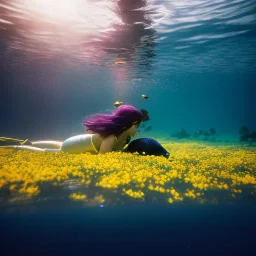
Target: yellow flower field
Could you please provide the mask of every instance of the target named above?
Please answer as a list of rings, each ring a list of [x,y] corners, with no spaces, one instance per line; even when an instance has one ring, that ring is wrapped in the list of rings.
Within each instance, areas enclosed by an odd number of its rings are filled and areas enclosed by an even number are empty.
[[[0,204],[10,204],[28,200],[36,202],[42,200],[50,200],[49,191],[60,199],[74,200],[85,205],[96,205],[105,204],[113,205],[133,202],[138,203],[151,203],[182,204],[191,202],[196,203],[217,203],[238,201],[252,199],[255,203],[256,183],[256,153],[255,148],[246,148],[231,146],[212,146],[201,143],[179,143],[173,142],[162,144],[171,154],[170,159],[153,156],[140,156],[136,154],[131,154],[118,152],[101,155],[85,154],[49,153],[18,151],[7,149],[0,149]],[[60,197],[61,191],[64,191]]]

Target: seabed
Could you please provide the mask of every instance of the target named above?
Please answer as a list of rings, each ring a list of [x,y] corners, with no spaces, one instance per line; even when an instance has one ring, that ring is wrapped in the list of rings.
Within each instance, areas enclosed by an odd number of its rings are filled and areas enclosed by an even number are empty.
[[[247,147],[236,145],[223,145],[216,143],[211,144],[200,142],[165,142],[161,143],[171,154],[169,159],[156,156],[146,156],[117,152],[108,153],[103,155],[84,154],[50,153],[33,152],[4,149],[0,149],[0,204],[2,209],[15,209],[19,206],[40,205],[58,205],[86,207],[91,206],[105,207],[109,206],[149,204],[159,205],[174,204],[231,204],[240,202],[252,204],[256,203],[256,152],[255,147]]]

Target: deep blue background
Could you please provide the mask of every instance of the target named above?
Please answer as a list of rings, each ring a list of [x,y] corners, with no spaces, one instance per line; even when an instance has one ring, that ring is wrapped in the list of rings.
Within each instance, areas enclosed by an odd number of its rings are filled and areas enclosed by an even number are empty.
[[[96,208],[56,210],[39,209],[31,213],[27,212],[5,213],[0,214],[0,222],[1,230],[0,234],[1,255],[104,255],[201,255],[255,255],[256,251],[255,243],[256,231],[256,223],[255,218],[256,210],[255,206],[222,205],[178,206],[173,205],[167,206],[142,206],[127,206],[108,208]]]

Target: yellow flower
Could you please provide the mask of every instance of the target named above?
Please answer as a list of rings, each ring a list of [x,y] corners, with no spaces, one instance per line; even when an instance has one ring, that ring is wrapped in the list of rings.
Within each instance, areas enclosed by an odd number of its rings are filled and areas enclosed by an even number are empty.
[[[168,203],[172,204],[174,202],[172,198],[168,198]]]

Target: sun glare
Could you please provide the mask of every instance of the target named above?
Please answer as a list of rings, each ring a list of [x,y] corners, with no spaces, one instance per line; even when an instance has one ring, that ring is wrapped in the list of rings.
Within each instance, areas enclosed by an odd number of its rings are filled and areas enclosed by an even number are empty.
[[[71,22],[78,23],[83,23],[84,25],[97,26],[109,26],[113,22],[119,22],[118,17],[110,10],[113,5],[113,3],[105,1],[101,1],[75,0],[27,0],[20,2],[23,6],[25,11],[32,15],[35,15],[39,18],[53,22],[60,23],[58,22],[67,23]]]
[[[101,28],[105,28],[109,27],[113,23],[117,23],[121,22],[118,16],[111,10],[114,6],[113,2],[107,1],[101,1],[75,0],[23,0],[20,5],[25,12],[31,17],[52,23],[62,24],[64,25],[68,24],[89,29]]]
[[[1,24],[14,25],[16,29],[22,36],[20,39],[23,43],[16,41],[12,42],[11,49],[18,49],[30,51],[34,48],[38,52],[42,50],[45,54],[66,53],[75,52],[87,43],[93,48],[93,42],[98,41],[104,41],[112,33],[108,33],[115,30],[114,25],[123,23],[116,12],[116,2],[108,0],[65,0],[13,0],[4,5],[0,6],[6,10],[6,18],[1,20]]]

